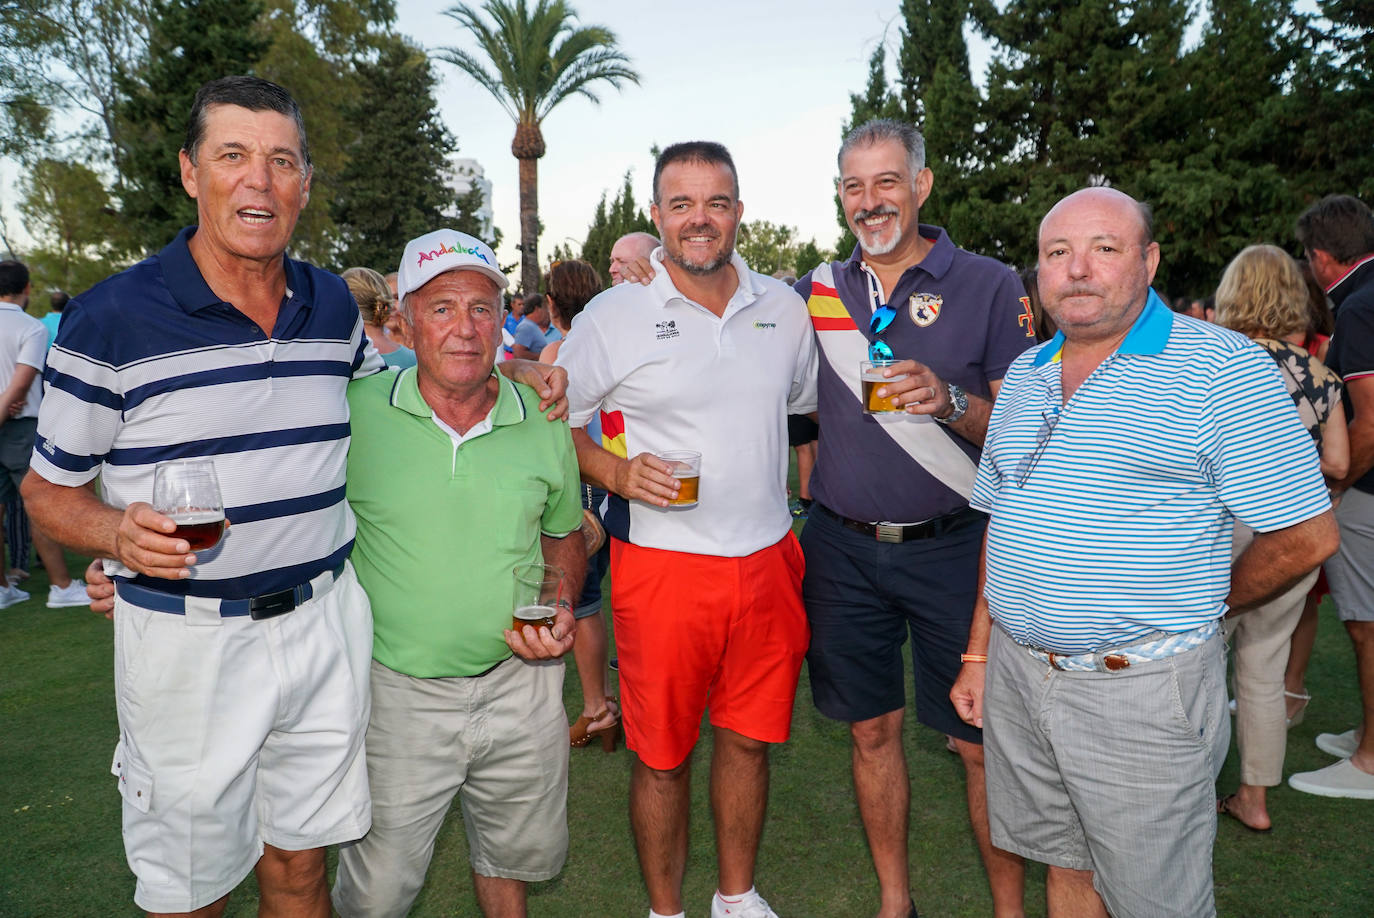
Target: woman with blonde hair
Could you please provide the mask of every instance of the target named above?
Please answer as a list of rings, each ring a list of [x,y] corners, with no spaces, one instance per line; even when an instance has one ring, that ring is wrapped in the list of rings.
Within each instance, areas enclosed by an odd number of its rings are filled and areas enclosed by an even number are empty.
[[[583,711],[570,728],[570,744],[579,748],[599,738],[604,750],[613,750],[620,731],[620,710],[617,699],[610,694],[607,686],[608,678],[609,637],[602,611],[601,583],[609,566],[609,548],[603,537],[601,546],[590,556],[583,591],[575,607],[577,629],[573,652],[583,693]],[[602,289],[600,277],[591,265],[583,261],[570,260],[553,263],[543,279],[545,298],[553,325],[566,337],[574,318]],[[598,517],[606,495],[605,490],[583,483],[583,508]],[[545,346],[539,355],[540,362],[553,364],[562,343],[561,339]],[[588,437],[599,443],[601,439],[599,418],[586,426]]]
[[[1272,356],[1300,417],[1317,447],[1323,474],[1333,481],[1344,477],[1348,468],[1349,450],[1339,377],[1303,347],[1309,329],[1308,290],[1297,263],[1283,250],[1273,245],[1253,245],[1240,252],[1226,268],[1216,294],[1216,322],[1251,338]],[[1233,663],[1237,745],[1240,757],[1240,785],[1236,792],[1218,799],[1218,812],[1234,818],[1253,831],[1268,832],[1272,826],[1266,803],[1267,788],[1281,783],[1288,722],[1284,677],[1292,636],[1317,573],[1316,568],[1283,594],[1256,608],[1224,621],[1235,654]],[[1237,522],[1233,552],[1237,556],[1253,538],[1253,531]]]
[[[358,306],[364,325],[365,333],[381,355],[388,366],[402,368],[416,366],[416,357],[413,350],[393,340],[385,331],[385,326],[392,313],[395,302],[390,286],[379,272],[366,267],[352,267],[341,273]]]

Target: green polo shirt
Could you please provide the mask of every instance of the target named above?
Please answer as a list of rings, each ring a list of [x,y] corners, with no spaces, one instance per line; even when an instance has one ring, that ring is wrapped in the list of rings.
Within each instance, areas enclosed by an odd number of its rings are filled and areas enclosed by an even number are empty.
[[[490,415],[492,430],[456,445],[448,433],[440,429],[418,389],[416,369],[378,374],[349,384],[351,436],[347,468],[347,498],[357,518],[357,536],[351,559],[373,608],[375,659],[390,669],[416,677],[474,676],[512,654],[502,638],[513,612],[513,569],[517,564],[541,560],[540,533],[561,537],[580,526],[581,508],[578,467],[567,423],[546,421],[533,390],[498,375],[498,397]]]

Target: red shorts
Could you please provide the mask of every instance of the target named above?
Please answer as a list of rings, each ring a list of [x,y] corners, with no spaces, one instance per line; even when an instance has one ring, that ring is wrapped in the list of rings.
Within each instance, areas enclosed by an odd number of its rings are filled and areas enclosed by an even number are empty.
[[[779,543],[744,557],[719,557],[646,548],[611,538],[611,563],[613,619],[627,743],[651,769],[670,770],[684,761],[698,740],[702,713],[709,704],[711,724],[763,742],[780,743],[788,738],[800,667],[809,642],[809,627],[800,595],[804,560],[795,536],[789,532]]]

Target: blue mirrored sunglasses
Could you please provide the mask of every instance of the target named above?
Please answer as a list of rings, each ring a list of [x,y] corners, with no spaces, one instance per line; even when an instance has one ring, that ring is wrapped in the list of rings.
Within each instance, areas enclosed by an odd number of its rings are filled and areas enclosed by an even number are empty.
[[[894,360],[894,355],[889,345],[884,341],[882,337],[895,318],[897,313],[893,307],[885,305],[874,311],[870,326],[871,333],[877,338],[870,343],[869,354],[871,360]]]

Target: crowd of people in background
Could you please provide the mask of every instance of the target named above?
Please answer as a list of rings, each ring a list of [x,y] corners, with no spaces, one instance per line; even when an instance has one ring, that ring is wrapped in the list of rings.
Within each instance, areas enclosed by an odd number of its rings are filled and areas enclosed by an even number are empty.
[[[399,917],[419,894],[451,802],[461,803],[477,904],[488,918],[524,916],[527,883],[556,877],[582,828],[566,824],[570,748],[631,749],[628,809],[651,918],[684,918],[693,752],[707,717],[717,878],[711,918],[778,918],[755,884],[773,746],[787,741],[804,660],[816,709],[849,731],[853,793],[876,879],[878,918],[918,916],[908,841],[913,814],[903,734],[911,672],[917,721],[943,735],[963,766],[962,788],[997,918],[1024,916],[1025,860],[1048,864],[1048,913],[1056,918],[1214,916],[1212,853],[1219,815],[1269,832],[1268,790],[1282,782],[1288,728],[1303,720],[1318,606],[1328,589],[1357,651],[1364,722],[1316,741],[1339,761],[1288,780],[1303,793],[1374,800],[1374,521],[1374,214],[1352,196],[1328,196],[1296,218],[1302,262],[1270,240],[1236,253],[1213,296],[1163,298],[1151,286],[1162,259],[1149,206],[1109,186],[1069,193],[1042,217],[1036,264],[1019,273],[919,219],[935,181],[916,127],[882,118],[855,127],[838,148],[838,197],[857,246],[795,279],[756,274],[733,248],[744,205],[731,152],[709,140],[671,144],[656,159],[650,213],[659,232],[618,239],[606,266],[554,261],[535,290],[512,294],[488,242],[440,226],[408,243],[393,274],[360,265],[337,275],[284,256],[312,179],[303,114],[285,89],[254,77],[227,77],[201,86],[190,113],[180,170],[200,217],[156,255],[31,319],[27,270],[0,262],[0,497],[12,522],[31,516],[33,545],[51,581],[49,607],[85,604],[114,615],[119,739],[114,758],[136,904],[154,914],[215,914],[249,871],[256,873],[265,913]],[[219,543],[198,553],[148,501],[158,462],[213,457],[230,526]],[[555,565],[545,620],[512,620],[512,571]],[[1215,784],[1231,740],[1229,693],[1240,763],[1239,787],[1220,795]],[[571,651],[584,705],[572,719],[563,711],[563,658]],[[97,558],[83,581],[67,574],[60,545]],[[29,598],[12,581],[0,588],[0,609]],[[789,447],[795,449],[800,492],[788,502]],[[341,846],[331,891],[323,849]]]

